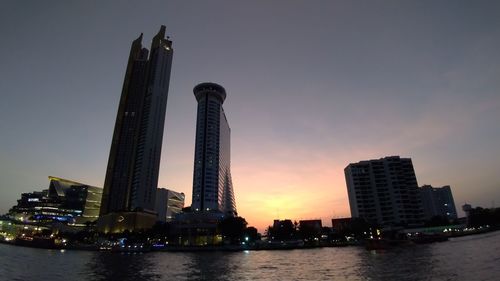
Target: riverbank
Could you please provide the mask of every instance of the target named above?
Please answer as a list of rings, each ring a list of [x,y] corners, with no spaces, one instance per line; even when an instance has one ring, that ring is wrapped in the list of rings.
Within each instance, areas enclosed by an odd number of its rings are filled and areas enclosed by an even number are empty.
[[[253,251],[291,250],[304,249],[339,247],[366,246],[368,242],[375,240],[345,242],[309,244],[304,244],[302,240],[284,241],[256,241],[255,243],[238,245],[222,245],[190,246],[166,245],[157,244],[149,245],[145,243],[137,243],[129,245],[121,245],[110,247],[97,244],[65,243],[58,244],[48,239],[16,239],[8,241],[0,239],[0,243],[15,246],[49,249],[64,250],[87,251],[98,251],[124,253],[151,252],[226,252]],[[453,238],[489,233],[499,231],[499,229],[482,228],[482,229],[473,230],[466,232],[450,232],[442,237]],[[419,240],[414,241],[405,239],[404,243],[386,243],[392,246],[396,245],[415,246],[422,244],[437,242],[445,242],[449,239],[430,239],[425,241]],[[381,240],[377,244],[384,244],[388,240]]]

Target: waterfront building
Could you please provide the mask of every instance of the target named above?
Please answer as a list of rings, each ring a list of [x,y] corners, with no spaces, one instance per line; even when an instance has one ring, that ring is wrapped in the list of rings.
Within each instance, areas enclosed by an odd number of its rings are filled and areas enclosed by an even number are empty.
[[[351,228],[352,218],[334,218],[336,219],[332,219],[332,228],[334,232],[338,233],[342,232]]]
[[[102,188],[97,187],[65,179],[49,176],[49,188],[41,191],[36,191],[29,193],[23,193],[18,201],[16,206],[12,207],[8,214],[15,220],[27,223],[40,222],[38,223],[62,222],[66,224],[78,226],[83,226],[88,223],[96,221],[98,217],[100,208],[102,193]]]
[[[218,245],[223,242],[223,238],[220,232],[219,224],[224,217],[222,213],[215,210],[200,212],[191,212],[190,209],[183,212],[176,214],[172,224],[172,230],[173,236],[178,237],[178,241],[174,241],[174,244],[185,246],[201,246]]]
[[[105,232],[117,232],[123,230],[131,230],[150,227],[156,222],[155,200],[158,178],[168,92],[173,52],[172,41],[165,37],[165,26],[161,26],[160,30],[153,38],[150,51],[142,46],[142,33],[132,44],[127,66],[113,135],[104,185],[104,190],[98,228]],[[133,220],[128,223],[127,219]]]
[[[424,217],[427,221],[434,217],[440,217],[445,218],[449,221],[457,219],[457,213],[450,186],[437,187],[433,187],[430,185],[424,185],[419,189],[424,213]]]
[[[315,219],[313,220],[299,220],[299,232],[302,238],[305,239],[310,239],[317,238],[321,237],[322,233],[322,223],[321,219]]]
[[[322,223],[321,219],[315,219],[313,220],[299,220],[299,228],[302,229],[306,229],[304,228],[311,229],[312,229],[316,231],[321,232],[322,227]]]
[[[162,188],[158,188],[156,195],[156,202],[155,209],[158,215],[158,220],[164,222],[168,222],[172,221],[175,217],[175,215],[181,212],[184,205],[185,197],[184,193],[176,192],[168,189]]]
[[[225,114],[222,105],[226,98],[226,90],[221,86],[214,83],[201,83],[195,87],[193,91],[198,103],[197,114],[197,119],[193,181],[192,212],[218,211],[225,215],[236,216],[236,209],[230,167],[230,128]]]
[[[226,98],[226,90],[218,84],[206,82],[195,86],[193,91],[198,103],[195,145],[192,198],[191,207],[176,215],[173,224],[173,231],[179,238],[178,245],[219,245],[223,240],[218,224],[225,218],[237,215],[230,168],[230,128],[222,106]]]
[[[379,159],[363,161],[349,164],[345,169],[345,175],[348,193],[351,214],[353,218],[362,218],[370,223],[374,223],[384,226],[413,225],[419,225],[423,223],[423,213],[417,181],[412,162],[410,158],[401,158],[398,156],[392,156]]]

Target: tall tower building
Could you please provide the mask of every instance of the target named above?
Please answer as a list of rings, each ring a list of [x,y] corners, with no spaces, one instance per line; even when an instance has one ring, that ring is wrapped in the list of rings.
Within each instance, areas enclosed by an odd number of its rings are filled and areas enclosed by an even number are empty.
[[[165,37],[165,26],[161,26],[160,30],[152,40],[150,51],[142,46],[142,35],[133,41],[129,57],[122,90],[113,136],[106,174],[100,213],[101,216],[111,213],[137,211],[154,212],[155,206],[155,194],[157,186],[164,125],[173,52],[172,41]]]
[[[345,169],[345,174],[348,192],[349,201],[352,217],[356,217],[363,218],[372,223],[376,223],[383,226],[410,225],[420,225],[423,221],[423,213],[417,181],[411,159],[397,156],[392,156],[375,160],[361,161],[361,162],[349,164]]]
[[[193,91],[198,102],[194,167],[193,180],[193,196],[191,209],[196,212],[199,211],[219,211],[227,215],[236,215],[236,209],[233,189],[230,168],[230,129],[222,105],[226,97],[226,90],[221,86],[214,83],[203,83],[196,86]]]

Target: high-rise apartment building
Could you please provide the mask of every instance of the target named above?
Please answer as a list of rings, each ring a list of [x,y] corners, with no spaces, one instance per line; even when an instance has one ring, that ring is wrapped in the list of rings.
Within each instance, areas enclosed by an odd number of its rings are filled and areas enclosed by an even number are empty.
[[[165,116],[173,52],[172,41],[165,37],[165,26],[161,26],[160,30],[153,38],[150,51],[142,46],[142,35],[133,41],[129,57],[122,90],[113,136],[106,174],[100,216],[112,213],[137,211],[154,213],[155,203],[155,195],[157,187]],[[123,221],[122,217],[118,218]]]
[[[181,212],[183,207],[184,207],[185,197],[184,193],[176,192],[168,189],[162,188],[158,188],[156,195],[156,205],[155,209],[158,215],[158,220],[165,222],[172,221],[175,217],[175,215]]]
[[[196,212],[203,211],[219,211],[227,215],[236,215],[236,209],[233,189],[230,168],[230,129],[222,105],[226,97],[226,90],[221,86],[214,83],[203,83],[196,86],[193,91],[198,102],[196,134],[194,171],[193,176],[193,196],[191,209]]]
[[[452,220],[457,219],[457,213],[455,205],[450,186],[437,187],[433,187],[430,185],[424,185],[419,189],[420,191],[425,220],[429,220],[436,216],[439,217],[445,218],[451,221]]]
[[[412,162],[410,158],[401,158],[398,156],[392,156],[375,160],[361,161],[361,162],[349,164],[345,169],[345,175],[352,218],[353,217],[363,218],[369,222],[378,224],[384,226],[407,225],[420,225],[423,221],[423,214],[418,186]]]

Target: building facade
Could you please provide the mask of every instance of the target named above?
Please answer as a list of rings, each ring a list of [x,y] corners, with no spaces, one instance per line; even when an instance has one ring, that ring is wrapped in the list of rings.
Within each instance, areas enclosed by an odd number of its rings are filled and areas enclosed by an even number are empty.
[[[10,216],[17,220],[24,222],[61,222],[72,225],[83,226],[88,223],[96,221],[99,215],[102,193],[102,188],[88,185],[65,179],[49,176],[49,188],[42,191],[37,191],[30,193],[23,193],[16,206],[12,207],[9,212]]]
[[[349,164],[345,169],[345,175],[352,218],[362,218],[371,223],[375,223],[383,226],[414,225],[420,225],[423,221],[423,213],[417,181],[412,162],[410,158],[401,158],[398,156],[392,156],[375,160],[361,161],[361,162]]]
[[[230,128],[225,114],[222,105],[226,97],[226,90],[221,86],[214,83],[203,83],[196,86],[193,91],[198,102],[194,166],[193,179],[193,199],[191,208],[194,212],[207,211],[218,211],[233,216],[237,214],[236,209],[230,167]]]
[[[176,192],[168,189],[162,188],[158,188],[156,195],[156,205],[155,209],[158,215],[158,220],[164,222],[168,222],[172,221],[175,217],[175,215],[181,212],[183,207],[184,207],[185,197],[184,193]]]
[[[142,47],[142,35],[133,41],[129,57],[119,105],[108,162],[105,180],[100,214],[103,215],[120,212],[143,212],[154,214],[155,206],[155,198],[158,180],[165,117],[173,52],[172,41],[165,37],[165,26],[161,26],[160,30],[153,39],[150,50]],[[123,221],[123,216],[115,214],[118,219]]]
[[[430,185],[423,185],[420,190],[421,199],[424,213],[424,217],[427,221],[434,217],[438,217],[445,218],[450,221],[457,219],[457,213],[452,193],[450,186],[437,187],[433,187]]]

